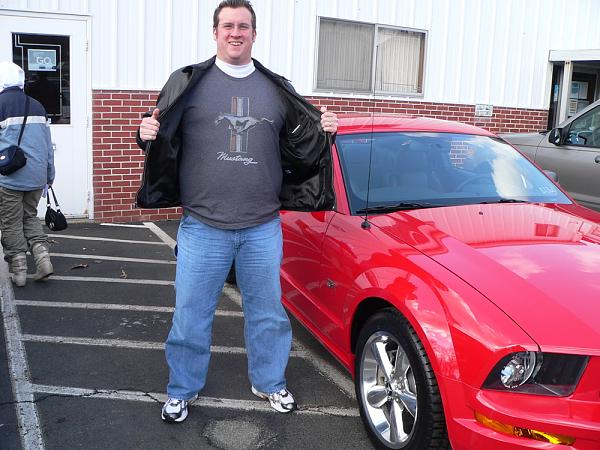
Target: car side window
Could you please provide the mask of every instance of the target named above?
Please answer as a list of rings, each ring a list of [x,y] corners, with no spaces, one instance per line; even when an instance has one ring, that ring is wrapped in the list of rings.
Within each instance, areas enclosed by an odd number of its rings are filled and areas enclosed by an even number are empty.
[[[567,144],[579,146],[600,148],[600,107],[597,107],[573,121],[570,126],[566,141]]]

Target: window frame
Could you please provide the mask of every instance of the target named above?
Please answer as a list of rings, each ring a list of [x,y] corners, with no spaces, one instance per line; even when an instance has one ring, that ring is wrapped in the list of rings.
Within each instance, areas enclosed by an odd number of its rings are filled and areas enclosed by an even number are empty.
[[[325,16],[317,16],[316,35],[316,42],[314,58],[313,88],[313,92],[318,93],[329,93],[346,94],[359,97],[371,95],[376,95],[388,97],[398,97],[423,98],[425,87],[427,59],[428,35],[428,30],[406,27],[353,20],[343,19]],[[374,30],[372,54],[371,71],[371,85],[369,90],[331,89],[318,87],[319,51],[321,20],[327,20],[337,22],[343,22],[352,24],[372,26]],[[421,92],[414,93],[408,92],[400,92],[376,90],[376,71],[378,67],[377,60],[377,51],[379,30],[380,28],[418,33],[423,35],[423,43],[420,54],[422,61],[420,65],[420,78]]]

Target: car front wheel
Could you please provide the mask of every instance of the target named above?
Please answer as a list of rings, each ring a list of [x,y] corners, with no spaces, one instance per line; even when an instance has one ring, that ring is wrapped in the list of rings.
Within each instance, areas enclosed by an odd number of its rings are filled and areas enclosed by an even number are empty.
[[[355,368],[355,387],[361,416],[366,426],[370,438],[378,448],[389,449],[421,450],[428,449],[451,449],[448,441],[442,404],[436,379],[422,344],[415,332],[405,318],[395,309],[385,309],[372,316],[366,323],[360,333],[357,345]]]

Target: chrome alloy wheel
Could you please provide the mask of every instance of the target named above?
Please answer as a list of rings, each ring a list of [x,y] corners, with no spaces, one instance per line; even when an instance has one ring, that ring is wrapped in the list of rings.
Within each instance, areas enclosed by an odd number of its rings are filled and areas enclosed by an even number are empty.
[[[360,363],[360,385],[363,404],[372,428],[389,448],[400,449],[410,441],[418,415],[417,392],[414,374],[406,353],[394,336],[384,331],[378,331],[370,336],[365,344]]]

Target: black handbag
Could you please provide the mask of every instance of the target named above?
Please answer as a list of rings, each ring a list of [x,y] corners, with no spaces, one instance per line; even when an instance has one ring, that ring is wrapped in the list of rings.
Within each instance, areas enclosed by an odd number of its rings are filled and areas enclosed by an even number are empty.
[[[47,197],[47,210],[45,216],[45,222],[48,228],[53,231],[60,231],[66,229],[68,226],[67,220],[61,211],[53,189],[54,188],[50,187]],[[51,207],[50,193],[51,193],[55,204],[56,210]]]
[[[17,144],[15,146],[14,144],[4,149],[0,150],[0,174],[5,176],[13,173],[26,165],[27,160],[23,151],[20,145],[28,115],[29,109],[29,96],[26,96],[25,110],[24,119],[20,131]]]

